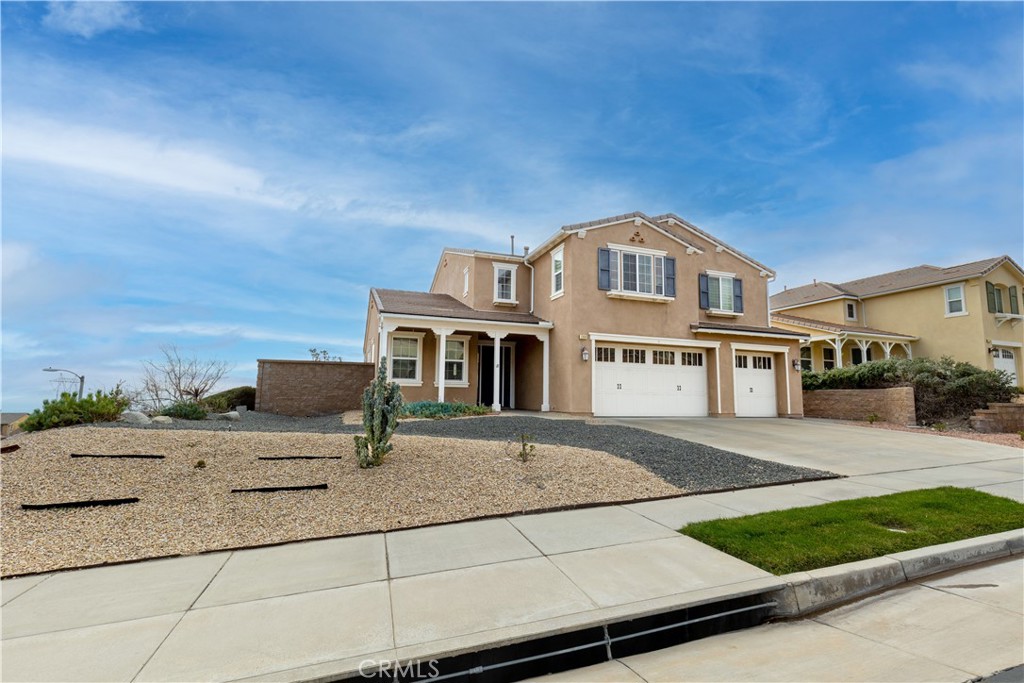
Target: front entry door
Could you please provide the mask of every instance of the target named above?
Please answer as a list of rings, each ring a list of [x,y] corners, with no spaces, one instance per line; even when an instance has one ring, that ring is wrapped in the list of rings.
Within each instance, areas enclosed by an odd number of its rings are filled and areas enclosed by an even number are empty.
[[[493,385],[494,373],[494,348],[492,344],[480,344],[479,349],[479,391],[478,402],[482,405],[490,406],[494,404],[494,389]],[[501,407],[510,409],[514,407],[512,403],[512,347],[502,345],[501,350],[501,370],[499,394],[501,398]]]

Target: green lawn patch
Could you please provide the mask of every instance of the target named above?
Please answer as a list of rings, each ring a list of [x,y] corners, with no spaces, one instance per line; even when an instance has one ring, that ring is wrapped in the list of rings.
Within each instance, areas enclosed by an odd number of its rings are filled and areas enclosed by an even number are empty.
[[[764,513],[736,518],[707,521],[686,525],[680,532],[776,575],[825,567],[1024,527],[1024,505],[1011,500],[970,489],[943,487]]]

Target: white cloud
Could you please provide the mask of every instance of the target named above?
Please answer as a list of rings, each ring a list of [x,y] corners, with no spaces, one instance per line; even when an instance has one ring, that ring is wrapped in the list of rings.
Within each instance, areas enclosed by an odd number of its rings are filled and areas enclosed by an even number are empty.
[[[333,338],[320,335],[282,332],[241,325],[210,323],[184,323],[182,324],[147,324],[136,327],[135,331],[144,334],[178,335],[187,336],[240,338],[251,341],[267,341],[317,345],[330,345],[362,348],[363,339]]]
[[[81,2],[48,2],[47,13],[42,20],[44,26],[53,30],[80,36],[87,39],[99,34],[114,30],[138,30],[143,27],[137,9],[125,3],[113,1],[83,1]]]
[[[167,190],[218,196],[278,208],[294,208],[297,198],[268,186],[266,177],[258,170],[234,163],[204,149],[204,144],[196,142],[164,141],[158,138],[126,133],[95,127],[74,125],[26,115],[12,114],[4,118],[4,158],[33,162],[88,172],[144,184]]]

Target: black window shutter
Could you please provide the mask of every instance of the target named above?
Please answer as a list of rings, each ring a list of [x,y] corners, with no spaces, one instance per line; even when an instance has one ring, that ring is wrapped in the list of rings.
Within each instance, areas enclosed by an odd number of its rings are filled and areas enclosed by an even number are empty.
[[[676,259],[673,257],[665,257],[664,262],[664,294],[668,297],[674,297],[676,293],[675,279],[676,275]]]
[[[1009,296],[1010,313],[1014,314],[1019,314],[1019,310],[1018,289],[1015,285],[1008,288]]]
[[[699,274],[699,307],[704,310],[710,309],[709,280],[707,274],[701,273],[703,274]]]
[[[986,289],[988,312],[995,314],[996,310],[995,287],[992,282],[985,281]]]
[[[742,279],[733,279],[733,311],[737,313],[743,313],[743,296]]]
[[[606,248],[598,248],[598,288],[601,290],[611,290],[610,275],[610,250]]]

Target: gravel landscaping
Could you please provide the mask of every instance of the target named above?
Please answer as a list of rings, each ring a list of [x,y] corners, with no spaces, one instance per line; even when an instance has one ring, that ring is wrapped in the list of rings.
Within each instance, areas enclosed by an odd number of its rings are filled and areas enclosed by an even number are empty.
[[[1,574],[6,576],[114,562],[418,526],[495,515],[644,499],[836,476],[830,473],[764,461],[630,427],[594,424],[583,420],[510,415],[444,420],[403,420],[393,441],[396,447],[380,469],[358,470],[351,435],[362,431],[359,425],[344,424],[339,417],[297,418],[249,412],[239,422],[175,420],[171,425],[131,425],[113,423],[51,430],[4,439],[21,448],[0,458],[2,534]],[[128,505],[25,511],[21,505],[132,497],[141,499]],[[534,458],[525,464],[515,457],[518,437],[524,433],[537,445]],[[231,489],[324,485],[328,489],[232,494]],[[165,459],[71,458],[72,454],[164,454]],[[283,460],[279,456],[319,456],[315,458]]]

